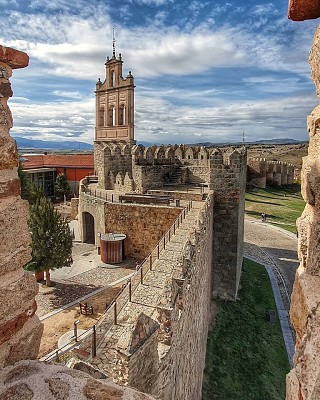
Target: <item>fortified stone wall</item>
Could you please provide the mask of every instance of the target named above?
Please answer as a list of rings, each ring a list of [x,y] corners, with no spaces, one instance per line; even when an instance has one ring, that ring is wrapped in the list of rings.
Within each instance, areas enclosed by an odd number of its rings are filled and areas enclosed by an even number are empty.
[[[315,400],[320,398],[320,106],[317,106],[308,118],[309,143],[308,156],[303,158],[303,162],[301,179],[302,185],[302,195],[307,204],[302,215],[298,220],[297,224],[299,235],[298,251],[300,264],[296,274],[293,290],[290,314],[292,323],[296,331],[296,350],[294,358],[294,368],[287,376],[287,400]],[[310,62],[313,80],[316,86],[318,97],[320,92],[320,30],[318,26],[310,56]]]
[[[251,158],[248,160],[247,173],[247,185],[262,188],[266,188],[266,186],[276,186],[291,185],[294,181],[294,165],[285,163],[278,161],[268,161],[262,158]]]
[[[228,158],[224,160],[223,155],[220,150],[216,150],[210,157],[211,169],[210,188],[213,189],[214,195],[213,221],[214,225],[213,238],[213,292],[214,296],[225,299],[236,300],[242,268],[243,240],[244,234],[243,219],[245,203],[246,173],[246,154],[245,149],[240,149],[232,152]]]
[[[211,284],[213,229],[213,196],[211,193],[205,202],[200,203],[191,210],[171,241],[145,277],[143,283],[139,284],[133,293],[131,303],[129,300],[118,317],[118,325],[113,325],[103,341],[97,357],[90,361],[104,370],[107,374],[111,374],[115,382],[132,386],[163,400],[201,400],[201,394],[208,328],[213,307],[211,302],[212,294]],[[114,342],[115,338],[119,338],[118,342]]]
[[[95,170],[98,177],[99,187],[103,189],[114,189],[115,179],[118,173],[121,173],[123,177],[128,173],[131,177],[132,173],[132,158],[131,151],[132,147],[129,143],[123,142],[115,143],[113,142],[107,143],[96,141],[94,144],[94,158]]]
[[[180,213],[182,209],[174,207],[167,207],[114,203],[105,203],[104,213],[105,223],[105,227],[104,232],[121,233],[126,234],[125,245],[126,255],[134,257],[143,260],[151,251],[156,245],[160,239],[169,228]]]
[[[144,193],[149,189],[162,186],[167,183],[182,184],[190,183],[191,184],[208,183],[210,179],[210,156],[215,150],[202,147],[181,145],[167,146],[154,146],[146,148],[141,145],[134,145],[119,143],[105,143],[95,141],[95,168],[98,179],[98,187],[104,189],[116,190],[121,193],[133,192]]]
[[[197,400],[201,399],[203,373],[205,365],[205,358],[208,329],[214,307],[212,300],[212,289],[211,285],[212,273],[212,248],[213,236],[212,231],[214,227],[213,216],[213,197],[210,196],[202,213],[199,217],[199,223],[184,248],[182,262],[182,273],[179,279],[173,279],[171,293],[169,291],[166,299],[161,306],[165,310],[169,309],[172,334],[168,350],[164,357],[160,358],[159,373],[154,390],[150,393],[163,399],[178,400],[192,399]],[[162,317],[163,313],[159,312],[158,321],[163,331],[169,330],[165,325],[166,319]]]
[[[133,177],[135,184],[136,192],[141,193],[145,193],[149,188],[153,188],[162,187],[165,182],[166,182],[176,169],[176,165],[148,165],[144,166],[138,165],[133,165]]]

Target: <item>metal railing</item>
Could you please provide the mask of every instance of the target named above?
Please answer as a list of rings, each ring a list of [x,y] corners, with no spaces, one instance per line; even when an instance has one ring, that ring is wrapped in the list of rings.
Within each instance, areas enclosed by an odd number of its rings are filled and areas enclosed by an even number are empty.
[[[41,361],[55,361],[59,363],[64,363],[75,354],[81,355],[85,358],[91,357],[95,357],[97,349],[103,341],[106,334],[113,325],[117,325],[119,314],[128,303],[131,302],[133,294],[139,285],[143,283],[146,275],[152,268],[155,261],[160,258],[161,251],[165,249],[187,216],[192,207],[192,201],[189,201],[187,205],[181,212],[165,234],[160,239],[157,244],[143,261],[137,268],[135,273],[123,285],[121,290],[116,297],[110,304],[106,306],[106,310],[97,323],[77,337],[75,341],[71,341],[63,347],[56,350],[41,358]]]

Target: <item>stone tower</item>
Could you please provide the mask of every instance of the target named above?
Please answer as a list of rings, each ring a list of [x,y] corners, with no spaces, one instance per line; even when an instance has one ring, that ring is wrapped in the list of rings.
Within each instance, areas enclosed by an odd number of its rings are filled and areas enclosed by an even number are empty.
[[[106,65],[106,75],[104,83],[99,79],[96,85],[96,124],[95,141],[126,141],[134,145],[134,79],[130,70],[126,78],[122,78],[122,66],[123,62],[120,52],[118,58],[116,56],[115,41],[113,38],[113,53],[111,58],[107,57]]]

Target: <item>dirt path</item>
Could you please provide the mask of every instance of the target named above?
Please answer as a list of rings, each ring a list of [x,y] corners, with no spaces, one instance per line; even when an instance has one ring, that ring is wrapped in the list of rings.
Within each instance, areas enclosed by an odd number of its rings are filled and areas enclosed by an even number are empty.
[[[104,312],[106,308],[106,304],[110,304],[119,292],[121,289],[121,285],[106,289],[102,292],[89,299],[85,300],[89,306],[93,306],[94,314],[81,315],[79,311],[79,306],[76,305],[54,315],[42,321],[44,325],[44,330],[41,341],[38,357],[38,359],[57,348],[59,339],[64,333],[73,329],[73,324],[75,320],[79,320],[80,322],[78,326],[81,329],[86,330],[93,326]]]

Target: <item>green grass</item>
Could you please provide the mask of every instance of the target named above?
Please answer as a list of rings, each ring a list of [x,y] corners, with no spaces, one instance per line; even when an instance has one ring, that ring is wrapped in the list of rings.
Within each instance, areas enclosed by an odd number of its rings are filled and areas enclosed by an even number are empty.
[[[264,267],[251,261],[245,260],[241,279],[242,285],[240,292],[240,300],[236,302],[219,302],[217,315],[214,326],[209,332],[207,346],[206,363],[204,379],[202,400],[276,400],[285,398],[285,376],[290,370],[289,364],[278,318],[275,324],[268,322],[266,316],[267,310],[276,310],[270,282]]]
[[[267,213],[267,221],[268,221],[280,227],[292,232],[296,232],[296,220],[301,214],[305,206],[305,202],[302,198],[300,191],[300,185],[296,184],[281,188],[253,189],[247,191],[246,196],[246,213],[251,216],[261,219],[261,213]]]

